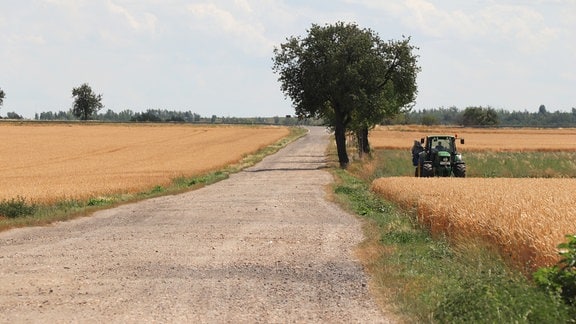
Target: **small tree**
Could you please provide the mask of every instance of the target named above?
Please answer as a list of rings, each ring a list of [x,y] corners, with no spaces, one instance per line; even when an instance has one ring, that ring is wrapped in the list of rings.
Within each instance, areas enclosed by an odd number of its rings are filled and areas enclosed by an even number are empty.
[[[7,118],[10,119],[23,119],[23,117],[15,112],[8,112],[7,114]]]
[[[4,105],[3,104],[3,101],[5,97],[5,93],[0,87],[0,106]]]
[[[547,110],[545,106],[545,104],[544,106],[543,104],[539,106],[539,110],[538,113],[543,115],[547,114]]]
[[[73,115],[82,120],[88,120],[93,115],[97,113],[100,109],[104,107],[101,102],[102,98],[101,94],[96,95],[88,84],[84,82],[79,88],[73,88],[72,93],[74,99],[73,110]]]

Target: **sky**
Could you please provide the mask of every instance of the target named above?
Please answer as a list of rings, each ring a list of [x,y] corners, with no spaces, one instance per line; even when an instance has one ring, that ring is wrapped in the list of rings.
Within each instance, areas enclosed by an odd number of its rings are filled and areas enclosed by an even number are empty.
[[[189,111],[205,116],[240,117],[269,117],[295,114],[291,101],[281,92],[277,74],[272,71],[273,50],[292,36],[305,36],[312,24],[355,23],[361,28],[370,28],[384,40],[397,40],[409,35],[419,57],[418,93],[414,110],[438,108],[479,106],[512,111],[537,111],[541,104],[549,111],[569,111],[576,106],[576,0],[405,0],[215,0],[211,1],[179,0],[0,0],[0,87],[6,94],[0,116],[15,112],[27,118],[44,111],[68,111],[73,104],[72,89],[87,82],[96,94],[102,94],[103,112],[109,109],[118,112],[128,109],[138,112],[154,109]]]

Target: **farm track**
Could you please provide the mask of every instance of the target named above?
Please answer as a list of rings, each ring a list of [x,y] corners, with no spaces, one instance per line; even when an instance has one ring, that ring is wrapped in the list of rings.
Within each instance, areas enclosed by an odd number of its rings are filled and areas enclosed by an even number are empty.
[[[326,186],[334,179],[324,168],[326,162],[323,154],[329,139],[323,128],[312,128],[308,135],[258,164],[219,183],[180,195],[162,197],[99,212],[88,217],[47,227],[18,229],[0,234],[0,322],[178,322],[216,322],[285,323],[298,322],[373,323],[392,322],[379,309],[368,291],[367,278],[360,264],[353,256],[354,247],[363,239],[359,221],[326,199]]]

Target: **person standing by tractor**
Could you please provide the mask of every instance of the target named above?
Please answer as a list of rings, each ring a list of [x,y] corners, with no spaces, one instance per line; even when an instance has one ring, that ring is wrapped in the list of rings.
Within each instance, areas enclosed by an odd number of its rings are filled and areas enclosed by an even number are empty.
[[[418,166],[419,156],[422,151],[424,151],[424,149],[422,145],[419,140],[414,140],[414,144],[411,150],[413,163],[413,166]]]

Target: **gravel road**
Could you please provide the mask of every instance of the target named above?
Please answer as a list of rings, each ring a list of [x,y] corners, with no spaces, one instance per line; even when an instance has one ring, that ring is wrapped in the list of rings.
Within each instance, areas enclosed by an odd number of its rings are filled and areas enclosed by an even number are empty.
[[[201,189],[182,194],[157,198],[98,212],[88,217],[44,227],[18,229],[0,233],[0,322],[93,323],[111,322],[118,323],[150,322],[255,323],[391,323],[391,319],[379,309],[368,290],[367,277],[352,251],[363,238],[359,221],[328,200],[326,188],[334,179],[324,168],[328,135],[323,128],[311,128],[309,134],[253,167],[233,175],[228,179]]]

